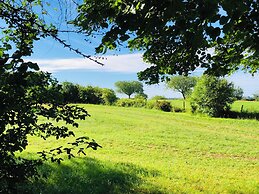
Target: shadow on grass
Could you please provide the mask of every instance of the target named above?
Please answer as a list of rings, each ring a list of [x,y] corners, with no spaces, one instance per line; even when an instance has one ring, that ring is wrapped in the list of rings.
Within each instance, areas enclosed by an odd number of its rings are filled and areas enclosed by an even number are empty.
[[[40,168],[40,172],[42,176],[39,180],[32,182],[34,183],[30,186],[33,193],[60,194],[74,193],[77,194],[103,194],[136,193],[162,193],[159,189],[150,184],[145,183],[145,188],[140,186],[143,184],[143,180],[139,177],[154,177],[159,175],[159,173],[155,171],[149,171],[130,164],[121,163],[111,164],[105,163],[89,158],[82,159],[77,159],[62,163],[60,165],[54,164],[49,165],[45,165]]]
[[[248,112],[246,111],[242,112],[232,111],[228,113],[227,113],[225,117],[228,118],[244,119],[254,119],[259,120],[259,112]]]

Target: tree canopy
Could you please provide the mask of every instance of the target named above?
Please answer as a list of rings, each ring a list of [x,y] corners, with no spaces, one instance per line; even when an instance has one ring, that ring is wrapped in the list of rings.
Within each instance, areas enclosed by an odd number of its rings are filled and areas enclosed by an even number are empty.
[[[117,92],[122,93],[128,95],[129,99],[130,98],[132,94],[136,93],[141,94],[143,93],[143,84],[141,82],[137,81],[119,81],[115,83],[116,89],[117,87]]]
[[[37,136],[45,140],[51,136],[57,139],[70,137],[75,135],[72,129],[78,126],[77,119],[84,119],[89,116],[88,112],[82,108],[64,103],[61,94],[61,87],[55,79],[48,73],[39,71],[39,66],[25,58],[33,54],[34,42],[42,38],[51,37],[61,42],[57,35],[57,30],[55,26],[46,24],[42,18],[44,10],[40,9],[43,1],[37,0],[23,0],[19,1],[13,0],[0,0],[0,20],[1,24],[0,49],[0,193],[20,193],[17,190],[17,184],[37,175],[37,165],[41,164],[43,160],[51,159],[51,161],[60,163],[62,159],[59,155],[65,153],[69,158],[74,157],[73,152],[76,151],[75,147],[83,144],[83,149],[79,149],[78,153],[84,153],[84,149],[89,148],[97,149],[99,145],[86,137],[78,137],[66,147],[62,146],[48,150],[39,150],[38,154],[41,158],[33,160],[20,157],[16,157],[17,153],[25,150],[28,145],[28,135]],[[41,15],[36,14],[36,10],[42,11]],[[44,121],[38,122],[40,117]],[[64,125],[59,125],[60,121]]]
[[[191,105],[192,112],[201,113],[207,114],[207,115],[215,117],[223,117],[230,110],[230,106],[234,101],[236,97],[235,94],[235,90],[233,82],[229,82],[225,79],[213,76],[203,75],[199,80],[196,85],[192,94],[190,103]]]
[[[184,99],[186,99],[187,95],[189,95],[191,92],[191,90],[195,85],[197,81],[197,78],[195,77],[177,76],[172,76],[166,83],[167,87],[172,89],[181,93]]]
[[[172,89],[176,91],[181,93],[184,99],[183,103],[183,107],[185,110],[185,100],[188,94],[189,95],[191,92],[193,87],[196,85],[197,79],[196,77],[192,77],[182,76],[178,75],[180,76],[174,76],[169,79],[166,83],[167,87]]]
[[[151,66],[138,74],[140,80],[144,80],[149,83],[157,83],[168,75],[176,74],[176,73],[185,75],[199,67],[205,68],[206,72],[217,76],[224,75],[240,69],[253,73],[257,71],[259,67],[259,28],[258,13],[259,5],[257,1],[251,0],[242,1],[230,0],[193,0],[189,1],[179,0],[86,0],[78,7],[79,14],[73,23],[89,35],[98,32],[102,34],[102,40],[96,50],[98,53],[105,53],[107,49],[115,49],[125,41],[130,49],[135,49],[144,50],[143,56],[145,61],[151,64]]]

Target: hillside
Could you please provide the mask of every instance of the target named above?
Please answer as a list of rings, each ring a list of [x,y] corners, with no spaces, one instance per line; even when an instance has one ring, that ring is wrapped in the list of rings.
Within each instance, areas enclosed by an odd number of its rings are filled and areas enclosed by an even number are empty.
[[[104,147],[96,151],[88,149],[87,156],[81,156],[61,164],[48,164],[42,167],[41,173],[46,177],[32,183],[34,192],[51,193],[259,193],[259,181],[258,177],[259,167],[259,122],[255,120],[242,120],[210,118],[190,115],[189,113],[167,113],[155,110],[136,108],[124,108],[107,106],[83,105],[92,116],[84,121],[80,122],[80,128],[75,130],[77,136],[88,135]],[[30,157],[32,153],[45,148],[51,148],[59,146],[53,138],[45,142],[34,137],[26,154]]]

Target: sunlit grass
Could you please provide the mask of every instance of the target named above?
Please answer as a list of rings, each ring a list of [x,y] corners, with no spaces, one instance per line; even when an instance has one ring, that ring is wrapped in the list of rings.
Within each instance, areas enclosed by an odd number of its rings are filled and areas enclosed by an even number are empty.
[[[237,111],[240,112],[241,110],[242,105],[243,107],[243,111],[249,112],[252,113],[250,112],[255,112],[259,113],[259,101],[237,101],[233,103],[232,108],[233,111]]]
[[[255,113],[255,112],[259,113],[259,101],[249,101],[237,100],[239,101],[235,101],[231,106],[231,110],[233,111],[240,112],[242,108],[243,113],[244,112]],[[174,100],[170,100],[172,106],[178,107],[179,108],[183,108],[183,100],[181,99],[178,99]],[[186,111],[189,112],[191,111],[190,103],[188,99],[186,102]],[[244,106],[243,107],[243,108],[240,107]]]
[[[194,116],[189,113],[167,113],[160,111],[141,108],[127,108],[91,105],[83,105],[92,116],[84,121],[80,121],[80,128],[75,130],[77,136],[86,135],[94,139],[104,147],[96,151],[89,150],[86,157],[81,156],[75,159],[64,162],[60,165],[48,163],[41,168],[41,173],[46,177],[32,183],[35,193],[154,193],[259,193],[259,122],[255,120],[242,120],[210,118],[198,116]],[[65,143],[65,139],[59,143],[53,139],[47,141],[43,141],[36,138],[30,138],[31,145],[24,155],[44,149],[53,148]]]

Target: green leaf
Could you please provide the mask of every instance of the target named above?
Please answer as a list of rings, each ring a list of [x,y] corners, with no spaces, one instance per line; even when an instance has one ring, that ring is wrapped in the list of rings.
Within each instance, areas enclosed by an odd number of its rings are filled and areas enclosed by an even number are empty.
[[[231,24],[228,23],[224,25],[223,28],[223,33],[228,33],[231,29]]]
[[[136,10],[139,10],[141,6],[141,2],[138,2],[136,6]]]
[[[26,72],[28,68],[28,63],[22,63],[18,69],[20,72]]]
[[[226,16],[222,16],[220,19],[220,24],[223,25],[224,25],[228,22],[229,18]]]
[[[121,41],[125,41],[129,39],[130,37],[130,36],[126,34],[124,35],[123,35],[119,38]]]
[[[37,63],[28,62],[27,65],[28,63],[28,67],[34,70],[38,71],[40,69]]]
[[[4,51],[1,47],[0,49],[0,58],[2,58],[4,53]]]
[[[13,67],[13,65],[9,63],[7,64],[5,64],[5,69],[8,70],[12,69]]]

